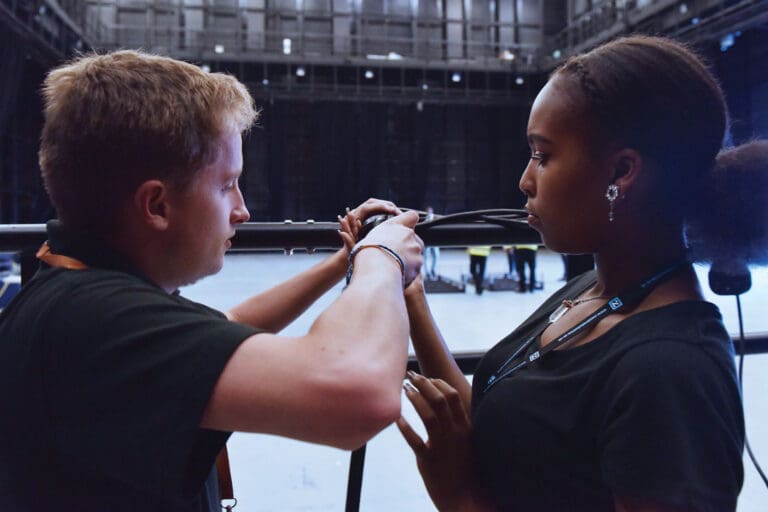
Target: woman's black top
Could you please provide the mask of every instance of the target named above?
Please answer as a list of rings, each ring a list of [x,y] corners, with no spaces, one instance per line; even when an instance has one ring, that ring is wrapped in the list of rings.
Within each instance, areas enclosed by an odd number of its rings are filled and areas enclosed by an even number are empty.
[[[563,299],[576,297],[596,281],[593,271],[568,283],[482,359],[474,376],[472,405],[474,462],[478,480],[502,511],[590,511],[613,510],[614,496],[641,498],[703,511],[734,511],[743,480],[742,455],[744,432],[742,405],[735,371],[733,346],[716,305],[705,302],[681,302],[630,316],[588,344],[550,353],[484,392],[485,383],[511,353],[540,327]]]

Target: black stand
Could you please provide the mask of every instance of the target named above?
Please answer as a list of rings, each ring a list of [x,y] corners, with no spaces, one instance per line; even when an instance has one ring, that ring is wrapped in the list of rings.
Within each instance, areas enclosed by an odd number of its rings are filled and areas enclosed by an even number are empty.
[[[464,293],[466,289],[466,286],[464,282],[454,280],[441,275],[437,275],[433,277],[425,276],[423,281],[424,287],[426,293]]]
[[[345,512],[358,512],[360,507],[360,501],[366,446],[368,445],[364,445],[351,453],[347,490],[347,496]]]

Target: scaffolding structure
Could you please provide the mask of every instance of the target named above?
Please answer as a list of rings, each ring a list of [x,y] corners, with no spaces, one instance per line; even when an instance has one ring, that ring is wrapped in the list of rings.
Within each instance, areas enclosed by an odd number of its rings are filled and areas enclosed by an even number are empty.
[[[484,103],[526,101],[528,80],[544,75],[568,57],[621,34],[640,32],[671,35],[691,41],[720,38],[768,22],[768,0],[310,0],[0,0],[0,19],[12,20],[39,44],[48,44],[59,57],[89,49],[137,48],[190,61],[214,71],[228,71],[248,83],[255,96],[332,99]]]

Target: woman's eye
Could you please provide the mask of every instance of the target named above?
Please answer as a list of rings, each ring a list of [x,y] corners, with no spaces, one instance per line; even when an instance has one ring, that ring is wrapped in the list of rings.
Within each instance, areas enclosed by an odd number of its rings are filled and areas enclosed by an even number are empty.
[[[546,156],[544,153],[537,151],[533,151],[531,157],[531,159],[539,161],[540,165],[544,164],[546,160]]]

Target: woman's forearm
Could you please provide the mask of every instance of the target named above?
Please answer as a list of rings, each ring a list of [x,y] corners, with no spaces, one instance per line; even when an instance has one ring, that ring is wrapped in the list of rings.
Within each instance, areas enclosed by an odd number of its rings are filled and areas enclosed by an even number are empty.
[[[446,344],[435,322],[427,303],[424,293],[406,294],[406,300],[410,325],[410,334],[421,372],[424,376],[432,378],[439,378],[447,382],[459,392],[465,407],[469,410],[471,399],[471,386],[457,364]]]

